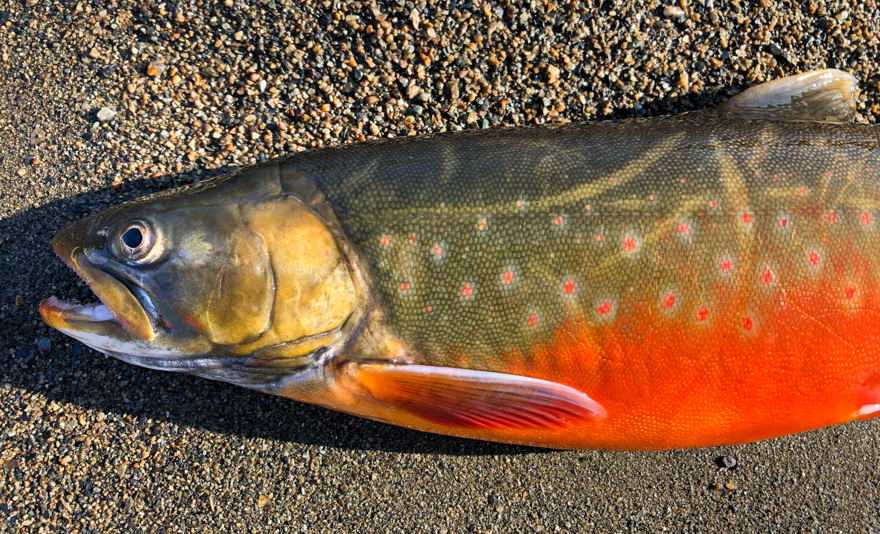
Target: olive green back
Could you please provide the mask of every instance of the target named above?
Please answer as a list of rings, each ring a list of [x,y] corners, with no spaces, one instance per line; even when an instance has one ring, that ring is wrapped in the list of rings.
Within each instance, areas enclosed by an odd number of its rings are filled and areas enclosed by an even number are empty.
[[[656,297],[659,308],[669,304],[670,313],[694,314],[709,288],[720,282],[740,291],[752,291],[763,265],[773,265],[777,277],[809,277],[809,265],[798,259],[810,250],[833,250],[854,235],[872,255],[877,249],[877,237],[864,222],[863,211],[876,220],[880,189],[872,169],[879,166],[877,130],[863,126],[797,122],[747,121],[694,113],[673,118],[555,127],[500,130],[378,142],[295,155],[282,162],[282,175],[308,176],[319,185],[342,225],[363,256],[380,304],[387,310],[391,328],[439,364],[451,357],[495,356],[544,339],[569,316],[578,315],[597,324],[611,320],[632,295]],[[825,225],[828,209],[834,209],[840,221],[833,231]]]

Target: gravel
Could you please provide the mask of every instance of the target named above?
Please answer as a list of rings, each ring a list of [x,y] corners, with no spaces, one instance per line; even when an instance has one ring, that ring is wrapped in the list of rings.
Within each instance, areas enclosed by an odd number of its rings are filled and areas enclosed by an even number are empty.
[[[556,452],[459,440],[395,428],[205,380],[139,369],[96,353],[42,325],[36,304],[49,295],[91,301],[90,291],[50,252],[50,237],[69,222],[132,197],[207,178],[236,167],[291,152],[373,138],[529,124],[658,115],[709,107],[750,85],[797,71],[826,67],[846,69],[862,80],[859,121],[877,121],[880,21],[872,2],[685,1],[636,9],[625,3],[552,2],[385,2],[290,0],[28,2],[10,2],[0,9],[0,349],[0,532],[659,532],[864,532],[879,531],[880,424],[867,421],[749,445],[704,450],[644,453]],[[737,458],[730,470],[719,457]]]

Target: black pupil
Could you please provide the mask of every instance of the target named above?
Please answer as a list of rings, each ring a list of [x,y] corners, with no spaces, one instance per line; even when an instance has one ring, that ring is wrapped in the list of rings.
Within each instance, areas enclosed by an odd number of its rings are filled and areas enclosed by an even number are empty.
[[[133,227],[128,230],[123,234],[122,239],[123,243],[130,249],[135,249],[142,244],[143,240],[143,234],[141,228]]]

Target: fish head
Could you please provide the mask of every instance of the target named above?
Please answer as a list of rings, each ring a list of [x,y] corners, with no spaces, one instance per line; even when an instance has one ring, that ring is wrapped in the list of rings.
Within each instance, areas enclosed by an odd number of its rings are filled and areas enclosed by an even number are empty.
[[[41,302],[40,313],[47,324],[101,352],[149,368],[187,372],[248,386],[306,365],[322,345],[335,339],[358,298],[347,266],[327,225],[303,203],[241,182],[235,187],[221,187],[151,197],[119,205],[74,223],[55,236],[51,243],[55,253],[86,282],[100,303],[76,304],[52,297]]]

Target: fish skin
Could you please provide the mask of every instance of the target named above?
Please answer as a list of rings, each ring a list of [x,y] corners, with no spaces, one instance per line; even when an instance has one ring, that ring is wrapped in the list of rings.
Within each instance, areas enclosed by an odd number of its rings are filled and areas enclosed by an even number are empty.
[[[77,337],[71,321],[92,332],[89,345],[142,366],[189,372],[407,427],[465,437],[564,448],[661,449],[744,443],[880,414],[880,286],[878,282],[878,130],[862,125],[741,119],[736,113],[707,112],[657,119],[504,130],[382,141],[298,154],[256,166],[210,182],[121,205],[71,226],[52,241],[57,253],[86,278],[107,306],[77,306],[50,298],[40,308],[48,324]],[[191,270],[190,250],[173,250],[183,242],[206,248],[197,256],[212,273],[233,271],[236,262],[208,250],[250,251],[246,264],[275,281],[255,283],[241,276],[235,298],[255,312],[204,308],[207,275]],[[159,214],[179,222],[159,233],[167,240],[161,265],[132,266],[114,256],[113,240],[128,219]],[[134,299],[152,298],[154,337],[105,318],[120,312],[130,324],[144,326],[137,309],[113,310],[113,293],[125,284],[141,287]],[[153,273],[163,271],[186,295],[186,314]],[[87,274],[104,265],[125,282],[111,286]],[[136,356],[102,346],[101,336],[120,338],[113,347],[136,347]],[[748,112],[767,119],[761,95]],[[843,117],[832,98],[821,108]],[[301,299],[301,282],[311,280],[309,298]],[[290,320],[302,334],[287,339]],[[788,109],[786,119],[802,117],[802,110]],[[190,225],[209,238],[193,238]]]
[[[752,441],[858,418],[859,408],[880,403],[880,390],[870,386],[880,370],[880,294],[877,289],[880,188],[873,169],[880,169],[877,130],[867,126],[744,120],[700,113],[670,118],[516,130],[380,143],[299,155],[281,163],[280,176],[314,182],[362,257],[391,334],[407,346],[407,353],[415,363],[526,375],[564,384],[587,393],[608,410],[608,418],[538,440],[553,446],[612,448],[676,448]]]

